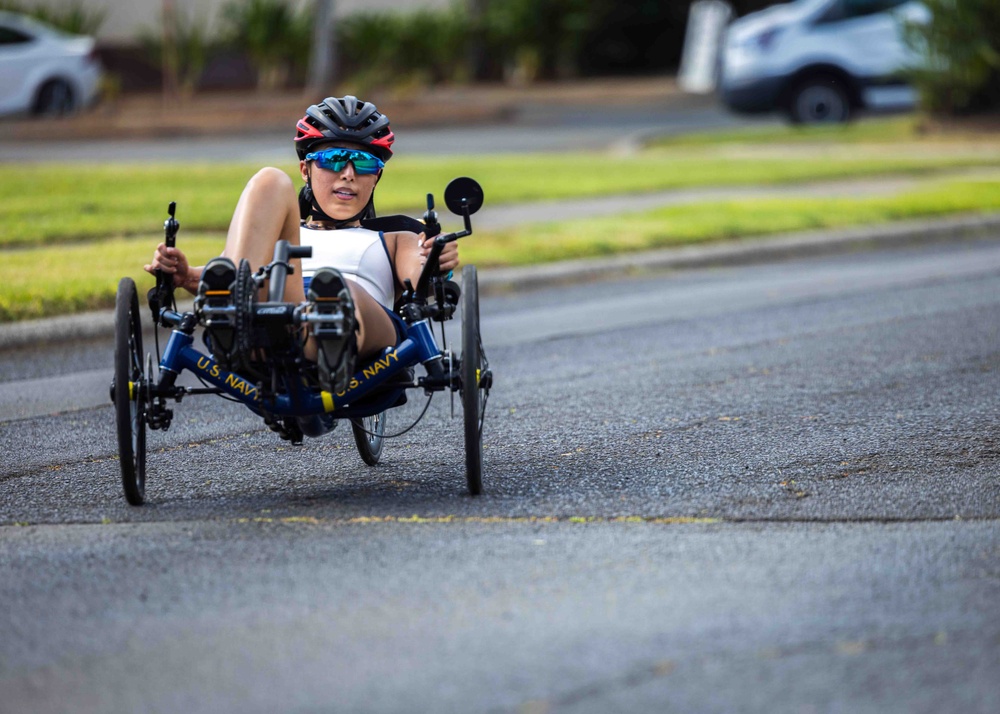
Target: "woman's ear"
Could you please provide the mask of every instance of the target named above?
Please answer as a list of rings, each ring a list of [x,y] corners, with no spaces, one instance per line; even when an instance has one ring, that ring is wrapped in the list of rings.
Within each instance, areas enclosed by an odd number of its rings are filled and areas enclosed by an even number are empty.
[[[300,160],[299,166],[301,178],[309,184],[310,178],[308,169],[309,163],[304,160]]]

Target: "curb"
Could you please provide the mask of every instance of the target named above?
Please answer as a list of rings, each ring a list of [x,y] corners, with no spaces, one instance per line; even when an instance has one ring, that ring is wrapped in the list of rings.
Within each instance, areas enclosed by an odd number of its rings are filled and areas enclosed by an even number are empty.
[[[805,232],[700,245],[660,249],[652,251],[515,268],[485,269],[479,275],[481,293],[494,294],[661,271],[740,265],[874,249],[901,247],[940,242],[1000,237],[1000,212],[930,221],[909,221],[857,228]],[[105,310],[76,315],[0,325],[0,351],[45,344],[56,341],[64,343],[68,339],[83,340],[112,337],[114,333],[114,310]]]

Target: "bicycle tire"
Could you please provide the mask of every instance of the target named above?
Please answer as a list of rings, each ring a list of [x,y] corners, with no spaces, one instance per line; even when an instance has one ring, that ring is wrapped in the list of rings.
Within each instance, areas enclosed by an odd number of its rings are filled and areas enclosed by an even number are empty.
[[[384,444],[384,435],[387,412],[384,411],[371,416],[351,420],[353,434],[357,448],[362,459],[368,466],[375,466],[379,463]]]
[[[145,378],[142,360],[142,332],[137,289],[132,278],[123,278],[119,283],[116,297],[115,320],[114,384],[113,397],[116,413],[116,426],[120,467],[124,494],[128,503],[134,506],[142,505],[145,499],[146,453],[146,427]]]
[[[480,382],[483,366],[483,357],[479,323],[478,277],[475,266],[470,265],[463,268],[462,277],[462,345],[461,366],[462,388],[461,392],[463,412],[466,476],[469,493],[474,496],[482,494],[482,443],[483,403]]]

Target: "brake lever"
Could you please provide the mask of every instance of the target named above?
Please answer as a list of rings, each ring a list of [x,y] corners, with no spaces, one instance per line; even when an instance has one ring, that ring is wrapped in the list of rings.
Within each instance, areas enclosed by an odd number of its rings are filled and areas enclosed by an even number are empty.
[[[174,291],[173,276],[166,273],[161,269],[157,269],[155,273],[156,285],[147,295],[148,302],[153,315],[154,324],[159,324],[161,308],[174,307]],[[176,201],[171,201],[168,206],[169,217],[164,223],[165,246],[171,248],[176,247],[176,238],[179,228],[179,224],[175,217],[176,209]]]
[[[433,194],[427,193],[427,209],[423,216],[423,222],[425,226],[424,234],[426,239],[434,239],[440,232],[441,228],[438,219],[438,214],[434,209],[435,207]]]

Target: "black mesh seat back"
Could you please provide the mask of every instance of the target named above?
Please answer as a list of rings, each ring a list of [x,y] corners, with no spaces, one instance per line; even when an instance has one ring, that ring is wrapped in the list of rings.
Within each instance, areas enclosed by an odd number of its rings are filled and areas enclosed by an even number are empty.
[[[407,231],[415,233],[421,233],[424,229],[424,224],[419,220],[405,215],[399,214],[366,219],[362,219],[361,223],[364,228],[376,231],[389,232],[394,232]]]

